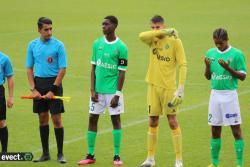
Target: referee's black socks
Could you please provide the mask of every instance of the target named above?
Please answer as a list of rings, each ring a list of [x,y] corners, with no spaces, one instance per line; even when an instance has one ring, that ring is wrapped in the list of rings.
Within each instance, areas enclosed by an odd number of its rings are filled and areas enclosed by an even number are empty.
[[[0,129],[0,138],[2,149],[2,153],[6,153],[7,152],[8,138],[8,129],[6,125],[5,127],[1,128]]]
[[[46,126],[40,126],[40,136],[43,150],[43,154],[46,155],[50,154],[49,153],[49,141],[48,143],[49,139],[49,125],[44,125]]]
[[[54,128],[56,138],[58,153],[58,155],[62,155],[63,153],[63,148],[64,134],[64,128],[63,127],[61,128]]]

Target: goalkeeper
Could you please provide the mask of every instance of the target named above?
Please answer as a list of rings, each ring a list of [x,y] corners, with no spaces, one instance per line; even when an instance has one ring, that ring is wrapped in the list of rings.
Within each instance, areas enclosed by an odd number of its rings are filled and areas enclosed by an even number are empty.
[[[154,157],[155,153],[155,149],[157,141],[158,132],[159,116],[163,114],[166,114],[170,128],[171,128],[174,147],[176,156],[175,167],[183,167],[182,158],[182,139],[181,130],[178,123],[176,116],[178,109],[179,104],[181,104],[183,98],[184,92],[184,85],[186,78],[187,65],[184,51],[181,40],[178,38],[177,33],[175,29],[166,29],[165,27],[164,20],[161,16],[157,15],[151,18],[151,27],[152,31],[148,31],[140,33],[139,38],[150,47],[150,58],[146,80],[148,84],[148,89],[147,98],[149,119],[148,142],[148,154],[147,159],[138,167],[150,167],[155,166],[155,162]],[[177,67],[179,72],[179,85],[177,90],[176,88],[176,73]]]

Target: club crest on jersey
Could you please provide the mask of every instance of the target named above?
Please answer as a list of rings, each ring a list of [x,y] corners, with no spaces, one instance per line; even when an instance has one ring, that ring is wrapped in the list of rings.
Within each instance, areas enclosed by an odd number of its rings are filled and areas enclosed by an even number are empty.
[[[51,56],[49,57],[48,57],[47,61],[48,63],[52,63],[53,62],[53,58]]]
[[[168,45],[167,43],[165,46],[165,49],[169,49],[170,47],[169,43]]]

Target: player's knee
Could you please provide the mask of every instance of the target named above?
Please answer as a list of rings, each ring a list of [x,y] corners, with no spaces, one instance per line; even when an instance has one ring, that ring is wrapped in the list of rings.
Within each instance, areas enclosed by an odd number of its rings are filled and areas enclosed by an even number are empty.
[[[6,121],[4,120],[0,120],[0,128],[4,128],[6,125]]]
[[[173,130],[178,128],[178,122],[174,119],[169,119],[169,127]]]
[[[234,130],[233,133],[234,138],[237,139],[242,139],[242,135],[240,130]]]
[[[149,126],[152,127],[157,127],[159,122],[159,117],[157,116],[150,116],[149,121]]]

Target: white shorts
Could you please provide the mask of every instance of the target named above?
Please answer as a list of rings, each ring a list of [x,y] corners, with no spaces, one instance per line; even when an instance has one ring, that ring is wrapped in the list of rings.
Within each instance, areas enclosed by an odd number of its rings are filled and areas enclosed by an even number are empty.
[[[237,91],[235,90],[212,90],[210,96],[209,107],[208,120],[208,124],[214,126],[220,126],[225,125],[223,126],[236,125],[241,124],[241,119],[239,103]]]
[[[110,107],[110,103],[115,94],[98,94],[98,102],[93,102],[90,97],[89,109],[89,113],[94,114],[100,114],[105,113],[105,109],[108,108],[110,116],[111,115],[118,115],[124,112],[124,103],[123,96],[122,94],[119,98],[118,106],[115,108]]]

